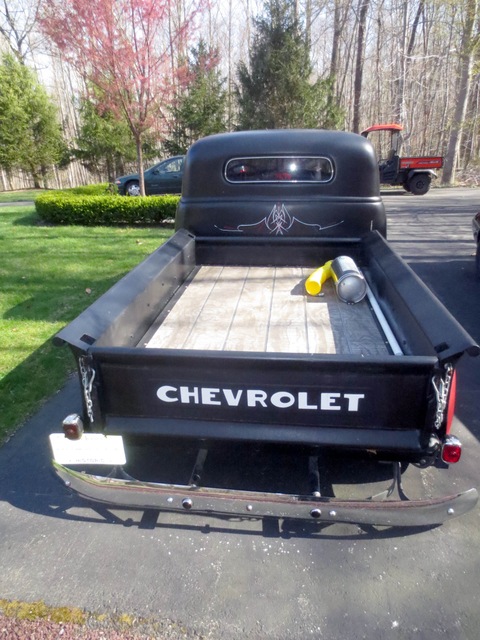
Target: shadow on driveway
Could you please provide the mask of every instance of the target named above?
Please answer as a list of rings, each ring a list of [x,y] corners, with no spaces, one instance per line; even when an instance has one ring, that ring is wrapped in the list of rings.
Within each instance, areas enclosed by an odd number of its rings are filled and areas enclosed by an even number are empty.
[[[153,510],[146,510],[114,508],[89,502],[71,493],[56,477],[51,466],[51,455],[48,438],[49,433],[59,431],[61,421],[65,415],[80,406],[80,393],[77,380],[73,377],[61,391],[48,401],[42,409],[0,449],[0,503],[7,503],[19,510],[53,518],[80,521],[95,524],[111,524],[142,529],[168,528],[186,531],[195,530],[206,534],[216,531],[262,537],[303,538],[317,537],[358,539],[393,538],[419,533],[424,528],[379,528],[364,526],[308,522],[296,520],[269,518],[261,520],[187,514],[175,514]],[[262,447],[219,445],[212,452],[210,480],[213,486],[230,483],[238,489],[251,490],[288,491],[301,493],[308,492],[308,456],[304,450],[294,457],[287,451]],[[360,482],[362,497],[367,497],[369,488],[374,493],[389,487],[391,475],[391,466],[337,457],[320,464],[325,473],[321,474],[322,493],[331,494],[333,486],[356,487]],[[163,473],[153,480],[183,483],[193,467],[178,461],[184,460],[188,463],[194,461],[194,447],[190,448],[183,442],[165,442],[165,447],[151,449],[146,459],[142,453],[142,467],[163,468]],[[243,528],[242,522],[249,524]]]

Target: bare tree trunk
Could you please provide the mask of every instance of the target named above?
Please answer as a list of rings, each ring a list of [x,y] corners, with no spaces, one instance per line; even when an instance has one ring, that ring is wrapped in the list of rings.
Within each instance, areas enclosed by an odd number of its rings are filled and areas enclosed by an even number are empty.
[[[134,133],[136,146],[137,156],[137,163],[139,179],[140,193],[141,196],[145,196],[145,187],[144,174],[143,159],[142,136],[139,132],[131,132]]]
[[[377,11],[376,22],[377,30],[376,37],[375,60],[374,70],[375,74],[374,86],[375,90],[375,98],[374,103],[372,106],[372,115],[369,119],[367,123],[372,124],[380,122],[382,119],[382,100],[381,100],[384,90],[382,79],[382,70],[384,66],[383,53],[384,48],[382,40],[383,30],[383,19],[381,8]]]
[[[358,133],[360,132],[360,114],[362,87],[363,75],[364,53],[364,49],[366,21],[370,0],[359,0],[359,17],[357,43],[357,51],[355,67],[354,92],[353,132]]]
[[[480,103],[479,86],[477,82],[471,92],[472,93],[469,110],[467,117],[467,120],[469,124],[468,141],[465,157],[465,166],[466,166],[479,155],[478,143],[479,139],[479,125]]]
[[[345,26],[348,9],[345,5],[344,0],[335,0],[334,9],[334,14],[333,35],[329,74],[332,84],[332,91],[328,101],[339,106],[340,102],[340,98],[337,83],[338,82],[337,78],[339,70],[339,62],[340,40]]]
[[[339,39],[340,39],[343,27],[340,15],[341,10],[340,6],[341,0],[335,0],[334,10],[334,14],[333,35],[331,56],[330,65],[330,77],[335,78],[338,72]]]
[[[233,104],[234,80],[234,72],[232,62],[232,49],[233,45],[232,40],[233,18],[233,9],[232,4],[233,0],[229,0],[228,5],[228,47],[227,51],[228,65],[228,89],[227,112],[227,117],[228,129],[232,130],[233,126],[234,112]],[[248,41],[248,54],[250,54],[250,38]],[[247,22],[250,19],[249,16]]]
[[[312,0],[306,0],[305,3],[304,16],[305,14],[305,32],[307,40],[310,44],[312,41]]]
[[[473,39],[474,27],[477,19],[478,9],[478,4],[477,0],[466,0],[466,14],[463,32],[460,58],[459,81],[455,110],[450,134],[442,177],[442,184],[446,185],[454,182],[456,165],[459,154],[461,137],[465,118],[470,88],[472,69],[474,54]]]
[[[398,75],[395,81],[395,95],[394,118],[396,122],[403,123],[405,119],[405,84],[406,62],[406,39],[407,19],[408,1],[403,0],[401,7],[401,32],[398,38],[399,48],[398,65],[399,63]]]
[[[424,9],[424,1],[420,0],[418,4],[407,45],[407,20],[409,1],[403,2],[402,19],[401,52],[399,76],[397,82],[395,117],[396,121],[405,125],[408,127],[408,116],[406,106],[406,81],[409,76],[409,71],[411,64],[411,57],[414,51],[416,35],[420,19]],[[408,137],[408,132],[405,137]]]
[[[353,100],[345,96],[348,92],[347,83],[351,75],[351,67],[353,56],[352,51],[354,47],[354,38],[353,36],[349,38],[348,43],[344,48],[341,57],[339,54],[339,61],[341,61],[342,71],[341,80],[339,75],[340,69],[340,64],[338,65],[337,70],[336,93],[338,102],[348,102],[350,106]],[[357,20],[354,24],[356,29]],[[345,15],[345,21],[346,19],[346,13]]]

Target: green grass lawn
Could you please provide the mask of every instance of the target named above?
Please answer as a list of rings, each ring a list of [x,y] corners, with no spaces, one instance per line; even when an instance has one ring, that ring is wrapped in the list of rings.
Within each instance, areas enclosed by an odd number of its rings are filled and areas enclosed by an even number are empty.
[[[43,226],[32,206],[15,206],[0,206],[0,442],[38,408],[43,401],[61,387],[74,367],[74,361],[69,349],[53,346],[51,339],[54,334],[169,237],[173,231],[161,228],[115,228],[107,227]]]
[[[28,190],[22,190],[16,191],[0,192],[0,203],[10,203],[26,201],[33,200],[39,195],[46,192],[45,190],[39,189],[32,189]]]

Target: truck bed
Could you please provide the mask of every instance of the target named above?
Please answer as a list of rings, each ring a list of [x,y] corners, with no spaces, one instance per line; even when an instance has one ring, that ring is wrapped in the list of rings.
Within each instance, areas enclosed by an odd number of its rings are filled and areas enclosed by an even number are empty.
[[[60,332],[56,340],[71,345],[84,379],[92,378],[87,390],[92,402],[91,430],[105,433],[149,437],[170,436],[211,440],[247,440],[381,451],[385,457],[420,459],[430,438],[430,418],[435,412],[435,391],[431,380],[440,374],[442,361],[455,359],[464,351],[478,352],[476,345],[376,231],[360,239],[321,240],[278,238],[249,238],[197,237],[182,229]],[[311,298],[304,291],[305,278],[317,267],[337,255],[351,255],[365,275],[372,296],[353,306],[337,301],[333,284],[327,280],[324,296]],[[395,340],[403,355],[394,355]]]
[[[365,356],[387,355],[389,351],[384,337],[373,315],[367,299],[354,305],[348,305],[338,299],[332,281],[327,281],[323,287],[323,295],[314,297],[307,295],[304,286],[305,279],[310,275],[312,269],[296,267],[251,267],[201,266],[155,322],[140,344],[149,348],[216,350],[223,351],[246,351],[272,353],[357,354]]]

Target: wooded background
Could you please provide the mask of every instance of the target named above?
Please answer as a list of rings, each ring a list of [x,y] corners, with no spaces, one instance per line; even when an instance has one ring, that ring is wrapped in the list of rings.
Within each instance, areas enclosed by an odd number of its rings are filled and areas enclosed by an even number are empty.
[[[445,157],[444,184],[461,178],[464,183],[476,185],[479,166],[479,130],[480,86],[479,49],[480,29],[477,0],[294,0],[284,3],[308,49],[309,83],[328,82],[328,108],[335,108],[335,127],[357,133],[374,123],[397,122],[404,126],[403,155],[441,155]],[[218,131],[238,128],[241,121],[239,71],[251,72],[259,46],[261,20],[265,26],[272,17],[275,0],[214,0],[194,11],[186,0],[161,0],[165,15],[163,36],[167,44],[161,74],[164,91],[161,111],[155,112],[155,124],[145,125],[150,148],[145,161],[167,155],[170,148],[165,142],[183,127],[176,97],[187,96],[194,80],[183,72],[192,50],[200,44],[209,54],[208,70],[215,72],[216,83],[209,89],[223,95],[215,107],[222,110]],[[82,100],[92,99],[90,78],[58,44],[42,23],[43,0],[2,0],[0,11],[1,52],[9,53],[32,70],[57,108],[58,118],[67,147],[75,147],[82,128]],[[92,163],[72,154],[66,163],[55,162],[49,167],[48,186],[55,188],[110,179],[112,169],[99,164],[92,171]],[[33,187],[33,179],[24,167],[0,165],[0,190]],[[99,22],[100,11],[115,10],[115,0],[83,0],[93,23]],[[125,153],[122,169],[135,169],[134,157]],[[381,156],[387,153],[386,140],[376,147]],[[189,19],[188,29],[177,29]],[[0,123],[5,118],[0,106]],[[63,0],[63,6],[74,0]],[[196,132],[192,124],[192,140]]]

